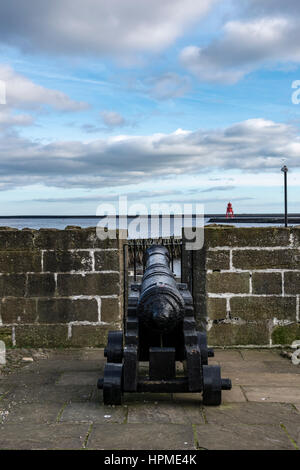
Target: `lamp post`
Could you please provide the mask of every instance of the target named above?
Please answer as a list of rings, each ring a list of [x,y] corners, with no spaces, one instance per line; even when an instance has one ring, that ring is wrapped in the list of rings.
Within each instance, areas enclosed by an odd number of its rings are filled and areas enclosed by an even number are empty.
[[[287,175],[288,169],[286,165],[284,165],[281,169],[281,170],[284,174],[284,195],[285,213],[285,227],[289,226],[288,225],[288,220],[287,203]]]

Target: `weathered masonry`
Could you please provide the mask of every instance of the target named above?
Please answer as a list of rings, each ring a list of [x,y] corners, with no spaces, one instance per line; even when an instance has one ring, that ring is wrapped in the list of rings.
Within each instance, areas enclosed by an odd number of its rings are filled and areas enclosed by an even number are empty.
[[[0,340],[4,340],[7,346],[28,347],[62,347],[105,346],[108,331],[120,328],[126,301],[127,281],[127,241],[118,238],[101,240],[97,237],[95,227],[87,229],[73,228],[62,230],[50,229],[32,230],[28,229],[20,230],[1,227],[0,232]],[[210,346],[272,346],[287,344],[300,337],[300,228],[280,228],[270,227],[240,228],[208,225],[205,229],[205,243],[203,249],[196,251],[186,251],[182,246],[182,281],[187,282],[193,297],[198,326],[208,329],[208,341]]]
[[[295,339],[300,339],[299,307],[300,291],[300,228],[277,228],[273,227],[249,228],[241,228],[214,226],[207,226],[205,230],[205,243],[202,250],[187,252],[183,250],[183,277],[192,287],[198,321],[203,328],[207,324],[209,344],[221,346],[250,345],[274,346],[281,344],[290,344]]]
[[[102,346],[105,342],[108,330],[120,327],[123,310],[124,288],[124,249],[123,241],[118,239],[101,240],[97,237],[95,228],[60,230],[53,229],[29,230],[20,230],[1,228],[0,234],[0,337],[8,346],[27,347],[53,347]]]

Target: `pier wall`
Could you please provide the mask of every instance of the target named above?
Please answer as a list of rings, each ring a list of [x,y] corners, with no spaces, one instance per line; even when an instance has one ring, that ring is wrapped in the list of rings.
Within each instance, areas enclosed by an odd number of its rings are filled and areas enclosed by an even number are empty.
[[[64,347],[103,346],[109,329],[120,328],[123,311],[124,289],[124,259],[123,255],[124,243],[120,238],[101,240],[97,237],[95,228],[85,229],[76,228],[64,230],[49,229],[33,230],[20,230],[0,228],[0,339],[4,340],[7,346],[26,347]]]
[[[187,251],[183,248],[183,280],[188,283],[193,293],[198,325],[203,329],[208,328],[208,344],[218,346],[236,346],[240,345],[257,346],[273,346],[290,343],[296,339],[300,339],[299,307],[300,291],[300,228],[286,228],[266,227],[242,228],[215,226],[207,226],[205,230],[205,241],[203,249],[196,251]]]
[[[7,346],[24,347],[64,347],[105,346],[108,330],[122,328],[127,276],[126,262],[127,244],[123,238],[101,240],[97,237],[95,228],[71,228],[64,230],[49,229],[33,230],[19,230],[1,227],[0,232],[0,340],[4,340]],[[300,228],[282,228],[268,227],[242,228],[215,226],[207,226],[205,230],[205,242],[202,250],[186,251],[183,239],[182,256],[183,282],[187,282],[193,294],[198,327],[207,329],[209,344],[213,346],[267,346],[286,345],[300,338]]]

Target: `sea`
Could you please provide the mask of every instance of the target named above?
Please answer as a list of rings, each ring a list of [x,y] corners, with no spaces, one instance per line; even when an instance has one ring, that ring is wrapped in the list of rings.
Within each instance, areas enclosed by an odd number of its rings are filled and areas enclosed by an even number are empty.
[[[116,228],[128,228],[128,239],[139,238],[154,238],[174,236],[181,237],[182,227],[199,227],[212,224],[232,225],[238,227],[273,226],[284,226],[282,214],[278,220],[278,214],[266,215],[254,214],[237,216],[236,218],[224,220],[224,216],[210,214],[204,217],[194,215],[184,219],[180,216],[172,216],[168,218],[162,216],[151,218],[147,216],[132,216],[111,218],[94,216],[0,216],[0,227],[9,227],[19,229],[29,228],[38,230],[47,228],[64,229],[68,226],[75,226],[83,228],[100,226],[107,226],[111,229]],[[297,214],[297,219],[293,218],[293,223],[288,224],[291,226],[297,224],[298,215],[300,220],[300,215]]]

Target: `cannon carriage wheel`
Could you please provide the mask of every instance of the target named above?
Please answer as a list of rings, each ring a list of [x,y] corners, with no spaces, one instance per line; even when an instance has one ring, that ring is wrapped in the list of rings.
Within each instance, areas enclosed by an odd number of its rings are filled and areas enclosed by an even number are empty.
[[[221,370],[220,366],[216,365],[203,365],[203,405],[210,406],[217,406],[221,404],[222,394],[222,387]]]
[[[123,358],[123,332],[121,331],[110,331],[109,330],[108,335],[107,345],[104,351],[104,355],[107,359],[108,364],[109,363],[121,363]]]
[[[106,363],[104,371],[104,375],[103,379],[98,381],[98,388],[103,388],[103,401],[105,405],[122,405],[123,389],[123,363]]]
[[[201,355],[201,361],[202,365],[207,365],[208,363],[208,358],[210,357],[214,357],[214,352],[212,348],[208,348],[207,343],[207,336],[205,332],[199,332],[198,330],[197,334],[198,340],[198,344],[200,349]]]

